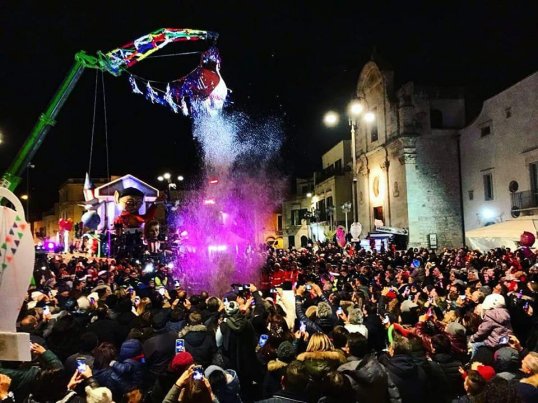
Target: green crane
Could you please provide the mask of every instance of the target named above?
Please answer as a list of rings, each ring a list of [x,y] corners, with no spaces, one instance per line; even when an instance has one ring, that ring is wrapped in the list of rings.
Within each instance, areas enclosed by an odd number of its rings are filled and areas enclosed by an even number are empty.
[[[78,81],[84,70],[88,68],[101,70],[117,76],[138,62],[172,42],[206,40],[215,42],[219,35],[213,32],[190,29],[162,28],[107,53],[98,52],[96,56],[89,55],[82,51],[76,53],[74,63],[49,104],[45,112],[40,115],[31,133],[0,181],[0,187],[5,187],[13,192],[21,181],[21,175],[35,155],[52,126],[56,124],[56,117]]]

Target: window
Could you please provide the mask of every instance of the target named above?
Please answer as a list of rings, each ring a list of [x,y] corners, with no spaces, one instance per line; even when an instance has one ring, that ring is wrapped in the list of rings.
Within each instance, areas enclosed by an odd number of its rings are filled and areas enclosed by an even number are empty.
[[[443,126],[443,116],[441,111],[437,109],[433,109],[431,110],[430,111],[430,116],[431,128],[442,128]]]
[[[334,167],[335,167],[335,171],[337,171],[337,172],[342,170],[342,160],[340,159],[336,161]]]
[[[332,196],[328,196],[326,199],[326,203],[327,207],[331,207],[335,204],[333,204],[333,200]]]
[[[371,124],[370,130],[371,142],[374,142],[378,140],[378,136],[377,117],[377,108],[373,107],[372,111],[375,117],[374,121]]]
[[[306,195],[308,193],[309,189],[310,188],[306,185],[303,185],[302,187],[301,194]]]
[[[491,127],[490,125],[486,125],[486,126],[481,127],[480,132],[481,130],[481,137],[484,137],[491,134]]]
[[[468,193],[469,200],[473,200],[474,198],[474,192],[473,190],[469,190]]]
[[[277,231],[282,231],[282,215],[278,214],[280,215],[277,215]]]
[[[492,175],[493,174],[489,173],[483,175],[484,191],[484,197],[486,201],[495,199],[494,198],[493,187],[493,182]]]

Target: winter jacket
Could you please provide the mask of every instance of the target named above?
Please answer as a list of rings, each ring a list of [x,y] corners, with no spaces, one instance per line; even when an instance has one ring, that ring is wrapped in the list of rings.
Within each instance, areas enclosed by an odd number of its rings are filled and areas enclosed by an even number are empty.
[[[144,358],[142,352],[142,345],[137,339],[131,339],[124,342],[121,347],[119,357],[120,362],[114,361],[111,366],[116,375],[120,376],[123,394],[134,387],[143,387],[145,379],[145,371]]]
[[[250,321],[239,312],[225,318],[223,322],[221,323],[217,332],[217,338],[220,334],[221,352],[229,364],[228,369],[235,369],[242,385],[246,388],[251,384],[252,380],[257,380],[261,382],[263,376],[261,366],[257,359],[256,354],[257,338],[253,327]]]
[[[183,400],[179,400],[182,391],[174,382],[174,384],[168,392],[164,399],[161,403],[175,403]],[[213,403],[219,403],[218,399],[216,397],[213,399]]]
[[[399,391],[402,403],[415,403],[426,402],[427,398],[427,377],[423,369],[414,362],[413,358],[409,355],[396,355],[381,362],[388,371],[389,375],[391,379],[397,387]]]
[[[177,337],[177,333],[168,332],[164,329],[158,331],[155,331],[153,336],[143,343],[143,350],[147,367],[149,371],[153,376],[157,376],[165,370],[175,354],[175,341]]]
[[[285,373],[288,363],[276,359],[268,362],[267,367],[267,371],[263,383],[263,396],[267,398],[271,396],[275,393],[281,389],[281,378]]]
[[[508,337],[513,334],[509,313],[505,308],[494,308],[485,312],[482,323],[480,324],[476,333],[471,336],[470,342],[477,342],[484,341],[485,345],[491,348],[497,347],[501,338],[504,337]]]
[[[386,338],[387,333],[380,319],[377,315],[370,315],[365,317],[363,323],[366,327],[368,331],[368,347],[372,350],[379,352],[386,348]]]
[[[389,402],[394,403],[401,402],[399,392],[395,384],[391,381],[385,368],[382,366],[374,355],[367,355],[361,359],[352,356],[348,358],[348,362],[338,367],[338,371],[343,373],[348,377],[355,392],[357,401],[367,403]]]
[[[331,351],[326,351],[306,352],[302,353],[297,356],[297,361],[303,361],[309,374],[313,377],[319,379],[324,375],[333,370],[335,370],[342,364],[346,363],[346,358],[344,354],[341,350],[335,350]]]
[[[208,331],[207,327],[203,325],[195,325],[193,326],[187,326],[179,332],[178,338],[185,340],[185,348],[193,357],[196,363],[205,367],[209,366],[211,364],[213,356],[217,350],[216,345],[215,336],[212,332]]]
[[[15,402],[23,401],[30,393],[32,385],[39,377],[44,370],[61,370],[64,368],[61,361],[59,359],[52,351],[47,350],[39,357],[40,366],[32,366],[26,369],[12,369],[0,367],[0,373],[9,376],[11,379],[11,383],[10,390],[15,394]]]
[[[331,351],[327,351],[305,352],[298,355],[297,360],[304,362],[307,372],[312,377],[307,387],[307,394],[310,401],[317,401],[321,396],[321,381],[324,375],[331,371],[335,370],[342,364],[346,363],[346,358],[344,354],[341,350],[335,350]]]
[[[87,326],[87,331],[93,333],[98,336],[99,343],[106,342],[112,343],[118,348],[121,344],[121,343],[127,334],[116,321],[109,319],[99,319]]]
[[[438,354],[434,354],[431,361],[429,361],[430,369],[430,380],[434,386],[436,392],[436,396],[442,401],[449,402],[465,393],[463,386],[463,381],[459,369],[463,364],[449,354],[440,353]]]
[[[107,387],[112,393],[113,397],[115,401],[120,401],[123,395],[123,386],[121,376],[109,366],[104,368],[93,371],[93,376],[102,387]]]
[[[92,355],[88,353],[77,353],[68,357],[64,363],[66,373],[71,374],[77,369],[77,362],[76,362],[78,358],[84,358],[86,362],[86,366],[87,365],[91,368],[93,368],[94,359],[93,355]]]
[[[225,370],[226,374],[227,382],[223,388],[219,389],[213,389],[213,392],[218,400],[219,403],[241,403],[240,392],[240,384],[239,379],[235,371],[231,370]]]

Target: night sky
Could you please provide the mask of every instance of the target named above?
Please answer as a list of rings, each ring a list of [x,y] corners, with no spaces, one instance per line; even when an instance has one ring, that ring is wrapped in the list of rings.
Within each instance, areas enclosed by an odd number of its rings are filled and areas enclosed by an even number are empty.
[[[471,114],[482,101],[537,70],[538,9],[535,1],[521,2],[428,2],[298,1],[200,1],[38,1],[20,0],[0,2],[1,51],[0,56],[0,127],[4,141],[0,148],[0,170],[5,170],[72,65],[74,54],[80,49],[94,55],[98,50],[108,51],[162,27],[193,28],[218,32],[222,63],[222,75],[230,90],[231,109],[247,113],[255,120],[267,116],[281,119],[285,137],[280,166],[283,176],[304,175],[320,166],[321,153],[349,134],[345,123],[330,131],[321,124],[323,113],[329,109],[343,110],[353,94],[361,67],[368,61],[374,48],[393,66],[397,84],[412,80],[419,83],[464,86],[469,98]],[[162,106],[149,104],[142,96],[132,94],[126,77],[116,78],[107,74],[105,78],[111,175],[132,173],[156,186],[156,176],[166,171],[192,178],[199,166],[189,120]],[[95,70],[86,70],[34,160],[30,183],[33,214],[53,206],[59,185],[69,177],[83,177],[88,168],[94,98]],[[148,59],[133,68],[132,73],[155,80],[170,81],[189,72],[197,65],[199,55]],[[99,91],[98,97],[92,177],[106,176],[102,95]],[[201,49],[191,44],[173,44],[162,50],[160,55]],[[23,194],[27,185],[23,181],[16,193]]]

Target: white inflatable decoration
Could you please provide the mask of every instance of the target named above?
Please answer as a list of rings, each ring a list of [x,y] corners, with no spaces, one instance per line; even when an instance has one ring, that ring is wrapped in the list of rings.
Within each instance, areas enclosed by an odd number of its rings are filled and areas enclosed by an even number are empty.
[[[351,241],[353,242],[357,242],[360,241],[360,238],[359,238],[362,232],[362,225],[358,222],[353,222],[350,227],[350,233],[352,237]]]
[[[22,204],[16,196],[6,188],[0,188],[0,200],[6,199],[14,205],[16,210],[0,205],[0,349],[0,360],[13,361],[31,361],[30,346],[30,335],[26,333],[16,333],[16,321],[28,289],[33,271],[35,256],[34,243],[30,226],[26,221]]]

